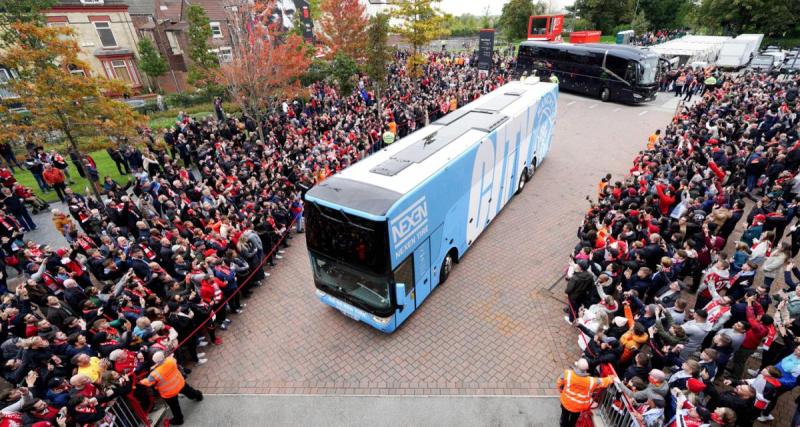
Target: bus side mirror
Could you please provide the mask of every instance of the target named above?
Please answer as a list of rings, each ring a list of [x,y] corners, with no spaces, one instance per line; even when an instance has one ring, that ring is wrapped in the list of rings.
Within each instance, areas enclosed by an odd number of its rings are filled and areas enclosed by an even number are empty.
[[[405,305],[406,295],[406,291],[405,284],[401,283],[396,283],[395,285],[397,305],[401,307]]]

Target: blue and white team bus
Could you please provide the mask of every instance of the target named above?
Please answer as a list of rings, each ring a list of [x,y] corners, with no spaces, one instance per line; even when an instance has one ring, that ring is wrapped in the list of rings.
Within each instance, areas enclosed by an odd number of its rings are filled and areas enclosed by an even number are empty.
[[[558,88],[552,83],[515,81],[483,96],[335,175],[309,190],[305,197],[306,238],[318,298],[347,316],[387,333],[393,332],[417,309],[436,287],[445,282],[453,267],[514,194],[519,193],[544,159],[550,147],[556,112]]]

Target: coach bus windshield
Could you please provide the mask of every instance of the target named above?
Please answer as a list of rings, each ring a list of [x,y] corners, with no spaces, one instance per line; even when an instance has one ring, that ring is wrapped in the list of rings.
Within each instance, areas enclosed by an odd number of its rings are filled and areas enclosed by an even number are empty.
[[[659,61],[658,57],[653,57],[651,58],[646,58],[641,60],[640,65],[640,69],[639,84],[649,85],[655,83],[657,79]]]
[[[386,223],[371,221],[313,203],[307,203],[305,211],[306,216],[307,236],[316,285],[325,291],[337,293],[359,306],[370,311],[387,312],[391,307],[388,265],[388,252]]]

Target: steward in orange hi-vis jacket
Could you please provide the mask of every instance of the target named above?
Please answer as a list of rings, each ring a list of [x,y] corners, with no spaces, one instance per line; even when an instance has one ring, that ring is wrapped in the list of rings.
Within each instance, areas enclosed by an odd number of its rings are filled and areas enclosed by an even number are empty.
[[[574,363],[573,369],[567,369],[557,382],[557,386],[561,394],[561,410],[560,427],[574,427],[579,417],[581,412],[590,409],[592,401],[592,393],[596,390],[608,387],[613,383],[613,377],[610,376],[602,378],[591,377],[588,373],[588,362],[584,359],[580,359]]]

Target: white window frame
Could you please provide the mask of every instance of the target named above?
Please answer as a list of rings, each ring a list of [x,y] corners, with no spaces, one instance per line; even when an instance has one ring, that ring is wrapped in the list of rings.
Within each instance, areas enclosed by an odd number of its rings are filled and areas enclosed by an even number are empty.
[[[0,68],[0,75],[3,77],[0,77],[0,99],[14,99],[19,98],[17,95],[9,91],[4,88],[5,84],[10,80],[18,77],[15,71],[4,68]]]
[[[78,67],[72,66],[68,66],[71,75],[80,75],[84,77],[86,77],[86,73],[84,69]]]
[[[81,3],[85,5],[102,5],[104,4],[104,0],[81,0]]]
[[[129,82],[125,81],[125,82],[135,86],[141,85],[137,71],[134,65],[131,58],[118,58],[116,59],[111,59],[103,61],[104,67],[109,78],[124,81],[117,76],[116,69],[119,68],[125,67],[131,80]],[[115,65],[114,62],[122,62],[122,65]]]
[[[171,51],[173,55],[179,55],[183,54],[178,38],[174,31],[166,31],[166,35]]]
[[[213,21],[209,23],[212,33],[212,38],[223,38],[222,27],[220,22]]]
[[[233,61],[233,54],[232,47],[228,46],[222,46],[215,50],[219,60],[222,63],[228,63]]]
[[[114,75],[116,79],[121,80],[118,76],[117,69],[121,68],[125,68],[130,78],[130,83],[133,83],[133,78],[127,63],[126,59],[113,59],[109,61],[112,69],[114,71]]]
[[[100,41],[100,45],[104,48],[114,48],[119,47],[115,37],[109,21],[95,21],[93,23],[97,34]],[[100,34],[100,29],[97,24],[103,24],[107,26],[102,29],[110,31],[111,36],[114,40],[114,45],[108,45],[108,46],[103,43],[103,39]]]

